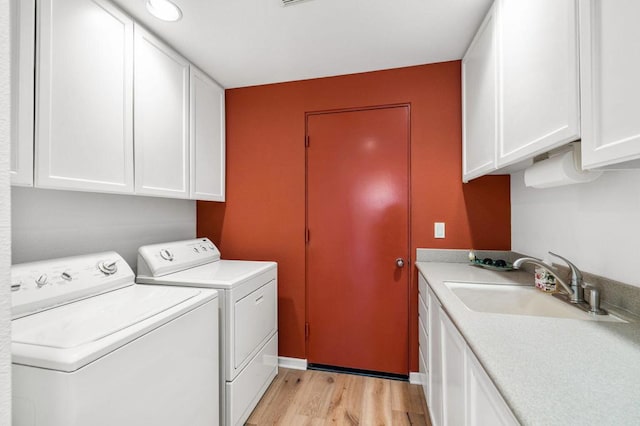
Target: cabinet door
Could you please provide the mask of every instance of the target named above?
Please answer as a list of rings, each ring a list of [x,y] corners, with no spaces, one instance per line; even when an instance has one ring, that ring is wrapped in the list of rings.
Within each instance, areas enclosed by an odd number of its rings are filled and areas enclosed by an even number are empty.
[[[134,88],[135,118],[134,128],[135,142],[135,190],[137,194],[182,198],[189,197],[189,63],[182,57],[154,36],[136,24],[135,29],[135,84]]]
[[[12,63],[11,86],[12,101],[11,120],[11,144],[10,173],[12,185],[33,186],[34,104],[34,89],[35,29],[35,0],[12,0],[11,5],[13,26],[12,27]]]
[[[133,192],[132,84],[133,80],[133,21],[108,2],[101,0],[43,0],[39,2],[38,107],[36,145],[36,187],[127,193]]]
[[[576,0],[498,0],[498,46],[500,94],[499,110],[498,167],[503,167],[534,156],[579,138],[579,92],[578,69],[577,12]]]
[[[465,355],[466,343],[456,328],[443,310],[440,314],[441,338],[443,395],[442,399],[443,411],[443,424],[450,426],[465,425]]]
[[[640,95],[640,28],[637,23],[640,12],[640,3],[636,0],[600,1],[586,0],[580,3],[580,35],[582,102],[582,156],[584,168],[600,167],[633,160],[640,158],[640,121],[638,117],[638,101]],[[623,167],[640,165],[640,160],[633,164],[621,165]]]
[[[440,318],[441,310],[438,300],[434,293],[429,288],[428,313],[429,317],[428,324],[428,351],[427,370],[429,371],[428,382],[428,396],[427,401],[432,422],[434,426],[438,426],[443,425],[443,407],[442,403],[443,397],[443,367]]]
[[[497,88],[496,49],[494,8],[492,7],[473,40],[462,61],[463,120],[463,181],[466,182],[496,169],[495,158],[497,139]]]
[[[500,425],[518,425],[518,422],[496,388],[471,350],[467,347],[466,351],[467,369],[466,401],[467,409],[467,423],[469,426]]]
[[[191,65],[190,84],[191,89],[190,96],[190,148],[191,152],[190,173],[190,198],[200,200],[225,201],[225,90],[202,72]]]

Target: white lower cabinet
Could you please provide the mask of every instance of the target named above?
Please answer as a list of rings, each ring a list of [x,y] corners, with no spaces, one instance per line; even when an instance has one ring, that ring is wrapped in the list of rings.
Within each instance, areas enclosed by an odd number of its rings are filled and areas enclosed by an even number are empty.
[[[485,371],[471,350],[467,346],[466,351],[466,393],[465,395],[467,419],[466,424],[472,426],[497,425],[513,425],[518,423],[503,399],[493,384]]]
[[[423,291],[426,281],[420,274],[420,298],[427,297],[428,313],[428,351],[420,347],[420,355],[428,358],[424,360],[428,374],[427,384],[424,388],[432,424],[437,426],[515,425],[519,424],[510,409],[452,321],[441,306],[435,293],[429,287],[426,296]]]
[[[465,347],[466,345],[464,340],[445,313],[441,312],[439,316],[440,321],[441,335],[442,387],[442,417],[444,425],[465,425]]]
[[[443,425],[443,359],[440,320],[441,309],[437,298],[429,288],[428,292],[429,310],[429,322],[428,333],[429,337],[428,341],[429,345],[427,364],[429,370],[428,393],[425,397],[429,408],[432,424],[435,426]]]

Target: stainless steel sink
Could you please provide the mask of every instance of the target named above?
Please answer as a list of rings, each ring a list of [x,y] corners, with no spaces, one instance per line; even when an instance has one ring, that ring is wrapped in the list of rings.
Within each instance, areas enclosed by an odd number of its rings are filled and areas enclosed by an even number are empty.
[[[531,286],[513,285],[503,285],[479,283],[446,282],[445,284],[462,302],[471,311],[504,314],[562,318],[610,322],[628,322],[613,315],[596,315],[585,312],[538,290]]]

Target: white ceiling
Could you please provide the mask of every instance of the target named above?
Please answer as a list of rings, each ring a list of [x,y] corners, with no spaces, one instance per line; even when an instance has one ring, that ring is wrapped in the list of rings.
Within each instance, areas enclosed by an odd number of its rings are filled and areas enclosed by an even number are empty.
[[[278,0],[173,0],[183,10],[183,19],[173,23],[162,22],[149,14],[145,8],[145,0],[114,0],[122,7],[225,87],[229,88],[347,74],[460,59],[489,7],[492,0],[308,0],[285,6]]]

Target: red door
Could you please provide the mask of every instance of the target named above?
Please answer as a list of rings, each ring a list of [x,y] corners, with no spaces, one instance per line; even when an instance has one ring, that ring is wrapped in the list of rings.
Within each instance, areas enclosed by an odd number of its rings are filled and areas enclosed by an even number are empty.
[[[309,363],[404,375],[408,375],[409,202],[409,106],[396,106],[364,110],[311,114],[307,115],[307,223],[309,235],[307,246],[308,359]]]

